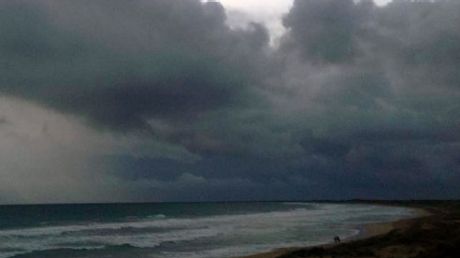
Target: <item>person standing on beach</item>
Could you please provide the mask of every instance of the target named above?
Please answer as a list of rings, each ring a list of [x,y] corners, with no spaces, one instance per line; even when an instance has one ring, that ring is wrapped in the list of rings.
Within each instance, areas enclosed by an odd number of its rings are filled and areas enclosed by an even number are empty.
[[[334,242],[337,244],[341,242],[341,240],[339,236],[335,236],[334,238]]]

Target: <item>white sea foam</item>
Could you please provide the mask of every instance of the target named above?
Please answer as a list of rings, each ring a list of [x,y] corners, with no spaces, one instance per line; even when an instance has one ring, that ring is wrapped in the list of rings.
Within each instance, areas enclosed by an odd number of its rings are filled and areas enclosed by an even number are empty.
[[[327,242],[336,234],[346,237],[357,233],[356,229],[358,224],[386,221],[411,215],[408,209],[363,205],[318,204],[313,207],[297,205],[295,209],[259,213],[232,215],[224,215],[190,218],[169,218],[163,215],[154,215],[143,220],[112,223],[95,223],[80,225],[53,226],[5,230],[0,230],[0,243],[5,252],[0,251],[0,258],[9,257],[14,254],[42,250],[61,248],[79,248],[94,249],[108,246],[128,244],[135,247],[158,249],[163,251],[155,257],[183,257],[184,253],[189,257],[226,257],[260,251],[283,246],[309,245]]]

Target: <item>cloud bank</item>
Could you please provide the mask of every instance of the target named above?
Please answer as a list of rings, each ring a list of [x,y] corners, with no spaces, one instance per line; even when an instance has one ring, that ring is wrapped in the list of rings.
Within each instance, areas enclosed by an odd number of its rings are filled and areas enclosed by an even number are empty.
[[[252,23],[243,27],[229,27],[227,15],[233,15],[218,3],[189,0],[119,1],[68,1],[38,0],[0,2],[0,93],[1,97],[0,126],[2,160],[0,202],[225,200],[348,198],[459,198],[460,168],[460,74],[457,69],[460,64],[460,4],[456,1],[395,1],[384,6],[377,6],[371,1],[333,0],[296,0],[282,21],[285,31],[277,45],[270,44],[270,35],[264,24]]]

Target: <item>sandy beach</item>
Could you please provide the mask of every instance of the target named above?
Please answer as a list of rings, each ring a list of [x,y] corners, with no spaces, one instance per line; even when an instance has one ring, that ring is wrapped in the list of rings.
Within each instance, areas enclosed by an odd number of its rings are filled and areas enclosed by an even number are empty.
[[[442,257],[457,257],[460,252],[460,202],[456,201],[429,201],[409,202],[370,202],[374,204],[393,205],[415,208],[420,212],[415,218],[402,220],[389,223],[384,223],[364,225],[360,233],[355,237],[347,239],[340,244],[332,244],[310,247],[298,247],[279,249],[270,252],[252,255],[243,258],[300,258],[309,257],[314,258],[318,257],[331,258],[345,257],[343,258],[362,257],[392,258],[401,257],[427,258]]]

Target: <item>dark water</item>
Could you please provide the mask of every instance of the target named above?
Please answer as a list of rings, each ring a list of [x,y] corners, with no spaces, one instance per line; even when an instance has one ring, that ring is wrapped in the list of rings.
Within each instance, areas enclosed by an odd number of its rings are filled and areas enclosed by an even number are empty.
[[[15,257],[42,258],[60,257],[64,258],[81,257],[187,257],[216,258],[231,257],[269,250],[277,247],[320,244],[330,241],[335,234],[344,237],[354,235],[361,224],[394,220],[412,215],[412,210],[401,208],[363,205],[263,202],[249,203],[202,203],[106,204],[39,205],[17,206],[0,206],[0,258]]]
[[[127,221],[135,219],[143,219],[160,215],[177,218],[189,218],[205,216],[222,215],[243,214],[260,212],[281,211],[292,208],[279,203],[260,202],[240,203],[161,203],[117,204],[71,204],[49,205],[36,205],[0,206],[0,229],[19,228],[49,225],[57,225],[73,223],[106,222],[118,222]]]

